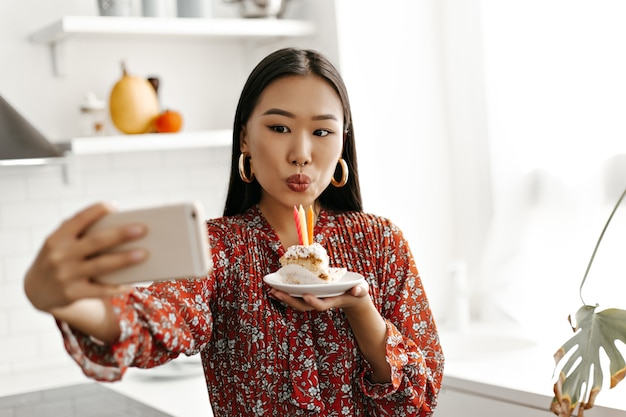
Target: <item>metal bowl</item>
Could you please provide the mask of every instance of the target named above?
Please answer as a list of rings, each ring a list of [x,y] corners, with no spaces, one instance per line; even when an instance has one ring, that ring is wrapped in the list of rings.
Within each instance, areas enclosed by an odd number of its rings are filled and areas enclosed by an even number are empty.
[[[230,2],[238,2],[241,16],[245,18],[278,18],[282,17],[285,11],[288,0],[226,0]]]

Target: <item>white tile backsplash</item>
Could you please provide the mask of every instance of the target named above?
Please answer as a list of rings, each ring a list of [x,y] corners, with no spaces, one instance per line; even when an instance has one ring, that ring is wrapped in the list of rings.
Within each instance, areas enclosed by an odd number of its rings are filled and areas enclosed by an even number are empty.
[[[70,159],[67,159],[68,164],[57,164],[35,167],[28,171],[24,171],[21,176],[26,181],[26,190],[28,201],[38,201],[47,200],[51,197],[67,197],[79,195],[81,190],[78,184],[74,182],[66,182],[63,173],[65,168],[70,166]]]
[[[9,313],[17,309],[19,309],[29,305],[23,291],[22,281],[15,282],[3,283],[0,295],[0,311],[3,312]]]
[[[7,229],[2,229],[3,225],[0,225],[0,257],[18,254],[28,252],[31,247],[31,242],[27,226],[21,229],[17,228]]]
[[[40,200],[36,202],[31,201],[27,201],[16,203],[5,203],[0,206],[0,211],[2,214],[2,226],[13,229],[18,228],[34,226],[40,226],[53,223],[60,218],[60,214],[58,204],[53,201]],[[50,197],[57,198],[63,196],[54,197],[53,193]]]
[[[84,173],[91,172],[106,171],[112,168],[111,156],[108,154],[94,154],[92,155],[82,155],[75,160],[75,165],[77,169]],[[144,153],[142,158],[137,158],[137,155],[133,153],[128,155],[132,155],[136,164],[138,159],[141,160],[144,158],[148,159],[152,159],[154,156]]]
[[[142,171],[137,174],[137,182],[138,190],[144,192],[149,192],[170,190],[183,189],[188,188],[188,176],[186,170],[181,167],[176,167],[174,168],[168,168],[167,170],[159,169],[147,169]]]
[[[162,167],[162,156],[160,152],[155,152],[143,153],[142,157],[138,158],[136,152],[129,152],[111,155],[107,162],[107,168],[109,167],[116,170],[130,170],[134,171],[146,169],[157,169]]]
[[[50,317],[48,314],[40,312],[30,307],[22,306],[22,302],[19,306],[8,312],[8,329],[10,334],[15,335],[21,335],[38,334],[47,330],[50,326]]]
[[[1,262],[0,265],[0,282],[11,282],[22,283],[24,273],[32,261],[32,256],[26,256],[28,255],[21,256],[18,255],[4,258],[3,267]],[[38,239],[34,242],[41,244],[43,242],[43,238],[42,239]]]
[[[38,361],[37,357],[39,353],[39,345],[38,334],[32,334],[10,335],[6,338],[6,342],[0,343],[0,366],[6,364],[10,364],[14,361],[27,360]]]
[[[18,175],[8,175],[4,176],[0,176],[0,203],[16,201],[23,201],[26,197],[27,190],[26,183],[26,179]]]
[[[227,188],[230,152],[228,148],[133,152],[126,153],[76,156],[69,159],[68,180],[64,178],[62,166],[0,167],[0,339],[0,379],[40,369],[75,366],[63,348],[63,342],[51,316],[37,311],[30,305],[23,292],[23,277],[44,240],[60,223],[78,210],[97,201],[116,201],[121,209],[163,204],[197,199],[204,204],[206,217],[219,216],[222,212]]]
[[[133,170],[115,170],[111,169],[106,171],[88,172],[84,173],[84,191],[87,196],[94,198],[101,198],[110,199],[116,196],[123,196],[137,191],[138,187],[137,173]]]

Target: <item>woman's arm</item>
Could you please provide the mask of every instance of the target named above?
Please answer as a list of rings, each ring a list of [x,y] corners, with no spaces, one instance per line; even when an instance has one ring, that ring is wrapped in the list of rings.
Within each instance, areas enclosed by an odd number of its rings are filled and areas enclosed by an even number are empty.
[[[109,298],[95,298],[91,299],[82,299],[75,302],[68,306],[51,309],[50,313],[58,320],[65,322],[72,328],[95,338],[100,341],[109,344],[119,338],[121,332],[117,316],[113,312],[112,305]]]
[[[113,210],[110,206],[100,203],[88,207],[61,224],[46,240],[25,276],[24,287],[27,298],[38,310],[52,314],[56,319],[67,322],[70,326],[105,342],[111,342],[119,336],[120,330],[110,302],[110,297],[129,291],[127,286],[97,284],[90,278],[140,262],[147,256],[144,250],[136,250],[104,255],[97,255],[105,250],[145,235],[145,228],[140,224],[100,231],[89,236],[84,235],[85,231],[98,220]]]
[[[369,297],[363,297],[362,301],[351,307],[343,308],[353,332],[360,350],[362,354],[369,364],[372,372],[369,378],[372,383],[387,383],[391,382],[391,369],[386,359],[386,346],[387,332],[386,323]],[[357,297],[361,294],[368,294],[367,289],[362,286],[356,286],[350,292],[350,294]]]

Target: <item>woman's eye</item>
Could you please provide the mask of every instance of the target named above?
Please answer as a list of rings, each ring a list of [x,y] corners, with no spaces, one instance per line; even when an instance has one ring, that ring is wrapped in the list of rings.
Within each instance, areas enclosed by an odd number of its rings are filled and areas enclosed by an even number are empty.
[[[314,132],[314,135],[322,137],[328,136],[331,132],[331,131],[324,129],[319,129]]]
[[[285,126],[278,125],[274,126],[269,126],[272,131],[279,133],[285,133],[289,132],[289,129]]]

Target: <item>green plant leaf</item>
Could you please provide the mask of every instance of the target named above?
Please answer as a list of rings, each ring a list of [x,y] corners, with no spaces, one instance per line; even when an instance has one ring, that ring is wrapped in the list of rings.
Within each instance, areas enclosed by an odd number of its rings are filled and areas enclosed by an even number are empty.
[[[595,313],[597,306],[583,305],[576,314],[576,327],[572,326],[575,333],[554,355],[557,367],[563,358],[574,349],[573,353],[566,361],[560,372],[559,378],[554,386],[554,396],[550,409],[556,414],[562,417],[569,417],[579,404],[579,417],[583,417],[583,410],[591,408],[596,397],[602,388],[604,376],[600,361],[600,350],[603,349],[609,359],[610,383],[610,389],[615,386],[626,376],[626,361],[615,345],[616,339],[626,343],[626,310],[612,308]],[[593,371],[593,379],[590,378]]]

